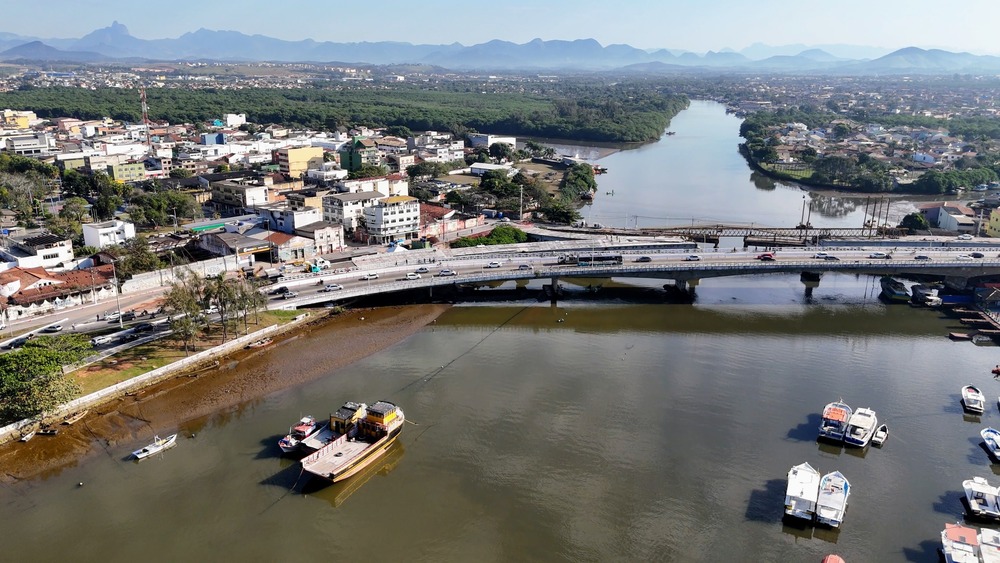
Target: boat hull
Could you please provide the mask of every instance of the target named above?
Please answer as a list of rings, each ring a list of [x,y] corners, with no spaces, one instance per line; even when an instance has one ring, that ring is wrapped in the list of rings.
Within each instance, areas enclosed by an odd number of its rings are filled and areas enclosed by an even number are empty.
[[[382,456],[394,442],[401,432],[403,426],[401,425],[386,436],[386,437],[372,445],[359,460],[331,478],[332,482],[341,482],[355,475]]]

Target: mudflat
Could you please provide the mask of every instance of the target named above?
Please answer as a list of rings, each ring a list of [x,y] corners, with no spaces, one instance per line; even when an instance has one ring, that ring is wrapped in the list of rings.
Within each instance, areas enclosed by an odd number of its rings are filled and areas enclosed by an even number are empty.
[[[39,436],[28,442],[13,442],[0,447],[0,482],[13,482],[33,479],[56,474],[87,456],[124,451],[123,445],[140,447],[155,434],[168,435],[187,422],[233,408],[271,393],[314,380],[399,342],[413,334],[442,314],[450,306],[442,304],[421,305],[349,310],[335,316],[326,317],[275,337],[273,345],[264,348],[240,351],[222,360],[217,367],[196,369],[124,397],[90,409],[88,416],[71,426],[59,426],[57,436]],[[263,357],[276,347],[284,347],[284,355],[309,359],[288,369],[277,369]]]

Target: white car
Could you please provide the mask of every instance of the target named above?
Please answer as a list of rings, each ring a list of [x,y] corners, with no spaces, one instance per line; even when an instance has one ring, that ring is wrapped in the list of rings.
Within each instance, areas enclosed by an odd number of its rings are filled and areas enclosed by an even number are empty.
[[[684,261],[700,261],[701,259],[699,255],[689,255],[684,258]]]
[[[883,252],[871,252],[868,257],[872,259],[883,259],[887,258],[887,254]]]
[[[343,286],[339,284],[327,284],[322,291],[327,292],[337,291],[343,289]]]
[[[499,268],[501,267],[501,263],[497,261],[490,261],[486,266],[486,268]]]
[[[438,274],[438,276],[444,277],[448,277],[458,275],[456,274],[458,273],[453,270],[449,269],[442,269]]]
[[[406,280],[416,280],[421,278],[421,275],[418,273],[412,272],[406,274],[405,277]]]
[[[967,254],[960,254],[955,257],[956,260],[963,261],[971,261],[975,259],[971,256]]]
[[[828,255],[829,254],[824,252],[820,252],[813,255],[814,260],[815,259],[825,259]]]
[[[958,240],[973,240],[973,236],[969,234],[962,234],[957,237]]]
[[[364,281],[378,279],[379,277],[378,273],[374,272],[370,272],[363,274],[360,280]]]

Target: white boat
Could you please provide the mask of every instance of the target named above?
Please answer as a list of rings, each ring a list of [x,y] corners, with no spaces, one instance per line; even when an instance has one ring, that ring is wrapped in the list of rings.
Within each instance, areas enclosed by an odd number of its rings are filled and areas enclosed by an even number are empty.
[[[974,478],[963,481],[963,487],[970,515],[987,519],[1000,520],[1000,490],[996,487],[991,486],[985,478],[981,477],[972,477]]]
[[[18,439],[22,442],[27,442],[33,438],[36,434],[37,433],[37,429],[33,429],[21,435],[20,439]]]
[[[177,434],[173,434],[165,438],[159,438],[159,436],[154,436],[154,441],[148,445],[138,450],[133,451],[132,454],[135,458],[140,460],[170,448],[174,446],[176,442]]]
[[[881,447],[884,443],[888,436],[887,424],[881,424],[876,430],[872,438],[872,444],[876,446]]]
[[[1000,531],[988,528],[981,528],[979,537],[980,543],[980,556],[983,563],[1000,563]]]
[[[867,446],[873,435],[878,424],[877,416],[874,410],[867,408],[859,408],[850,418],[848,424],[847,431],[844,438],[845,444],[853,446],[862,447]]]
[[[297,424],[290,428],[288,435],[280,439],[278,444],[282,451],[286,453],[292,452],[298,449],[301,441],[312,435],[319,430],[318,426],[314,417],[310,416],[305,416],[300,419]]]
[[[941,550],[945,563],[980,563],[979,535],[976,529],[959,524],[945,524],[945,528],[941,534],[942,546]]]
[[[806,462],[791,468],[787,477],[788,481],[786,491],[784,511],[787,515],[808,520],[813,520],[815,514],[817,500],[819,495],[820,477],[819,472]]]
[[[848,422],[853,413],[851,407],[841,401],[830,402],[824,409],[819,430],[819,437],[840,442],[843,440],[847,427]]]
[[[847,507],[848,498],[850,494],[850,485],[848,481],[838,470],[831,473],[824,475],[820,483],[818,499],[816,505],[816,519],[818,523],[828,525],[832,527],[839,527],[843,520]]]
[[[985,398],[981,391],[976,387],[972,385],[965,385],[961,391],[962,397],[961,401],[964,408],[966,410],[973,413],[982,414],[985,409]]]
[[[1000,462],[1000,431],[996,430],[991,427],[988,427],[981,430],[980,434],[983,439],[988,450],[992,457]]]

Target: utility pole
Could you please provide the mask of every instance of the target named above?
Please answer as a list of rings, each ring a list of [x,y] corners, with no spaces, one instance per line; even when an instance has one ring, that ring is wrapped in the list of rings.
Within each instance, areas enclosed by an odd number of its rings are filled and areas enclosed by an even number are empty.
[[[519,213],[518,220],[519,222],[523,220],[523,185],[519,185]]]

